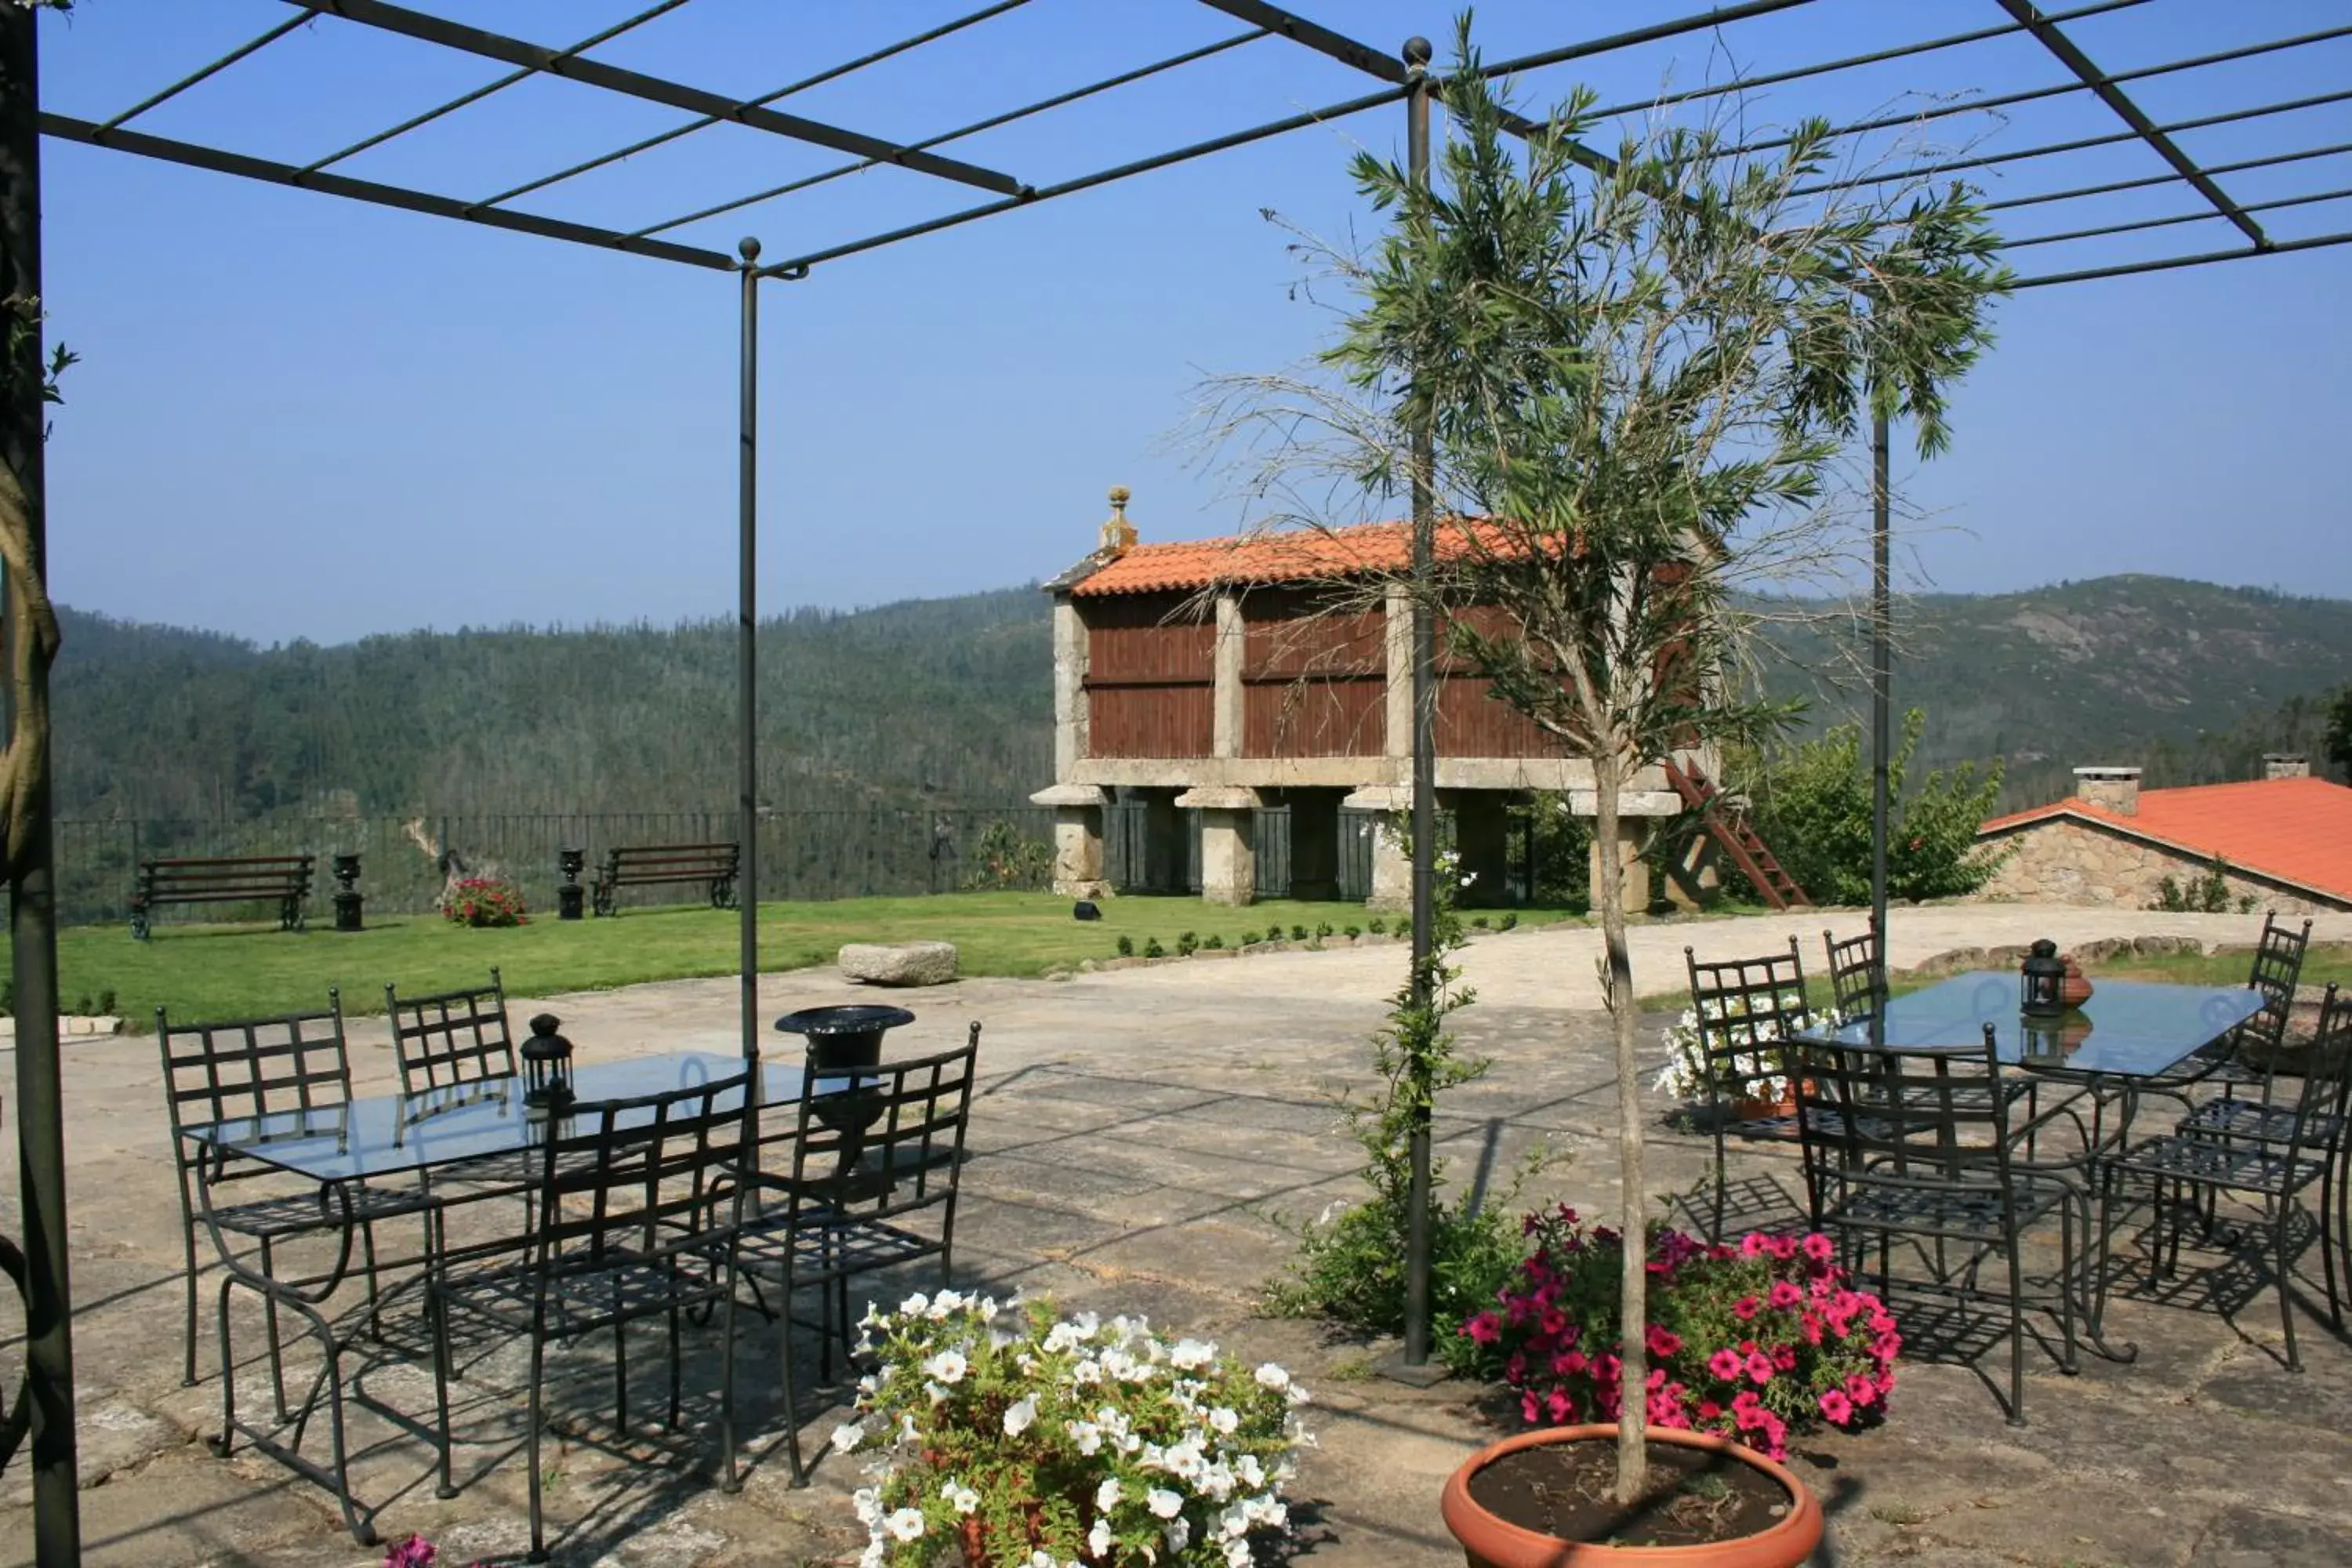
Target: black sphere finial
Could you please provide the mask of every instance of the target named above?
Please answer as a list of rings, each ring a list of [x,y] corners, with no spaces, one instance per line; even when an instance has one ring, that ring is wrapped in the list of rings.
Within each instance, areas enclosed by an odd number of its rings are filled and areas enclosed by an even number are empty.
[[[1427,37],[1416,35],[1407,39],[1402,47],[1402,57],[1408,67],[1426,67],[1433,57],[1433,46]]]
[[[761,248],[760,241],[754,237],[744,237],[739,240],[738,248],[739,254],[746,264],[756,262]]]

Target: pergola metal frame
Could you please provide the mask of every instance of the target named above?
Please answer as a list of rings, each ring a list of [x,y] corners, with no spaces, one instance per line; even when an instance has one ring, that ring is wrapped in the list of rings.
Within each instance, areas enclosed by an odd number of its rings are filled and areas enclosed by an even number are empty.
[[[691,2],[661,0],[569,46],[535,44],[380,0],[289,0],[293,16],[102,121],[39,111],[40,135],[258,181],[738,276],[740,301],[739,501],[739,762],[743,864],[741,1041],[746,1057],[757,1057],[756,431],[758,284],[766,279],[803,279],[824,264],[1376,109],[1406,103],[1412,170],[1426,177],[1428,100],[1444,100],[1446,79],[1427,71],[1428,45],[1417,39],[1399,57],[1264,0],[1196,0],[1243,28],[1207,44],[905,144],[773,107],[786,98],[1019,9],[1027,0],[1003,0],[744,100],[602,61],[592,51]],[[2011,210],[2084,201],[2126,190],[2185,184],[2200,202],[2195,210],[2019,237],[2011,250],[2224,221],[2242,244],[2046,271],[2018,281],[2032,289],[2352,244],[2352,228],[2281,241],[2268,235],[2255,215],[2352,198],[2352,188],[2315,190],[2257,202],[2238,202],[2217,182],[2222,174],[2298,163],[2352,152],[2352,143],[2287,148],[2225,163],[2200,164],[2174,140],[2179,132],[2352,100],[2346,92],[2251,105],[2171,124],[2158,123],[2126,92],[2126,84],[2352,36],[2351,25],[2115,71],[2100,67],[2066,31],[2070,24],[2145,5],[2152,0],[2090,0],[2047,13],[2028,0],[1987,0],[2003,15],[1972,29],[1730,79],[1600,110],[1604,117],[1815,78],[2012,37],[2031,37],[2067,74],[2053,83],[1839,127],[1847,134],[2088,91],[2113,111],[2122,130],[1874,176],[1882,180],[1968,172],[2131,142],[2146,145],[2167,167],[2158,174],[2010,197],[1989,205]],[[289,163],[133,130],[131,121],[322,17],[507,67],[498,78],[306,164]],[[940,153],[942,146],[1275,37],[1342,64],[1379,84],[1354,97],[1043,185]],[[44,1568],[78,1560],[63,1172],[55,1026],[54,911],[45,873],[20,875],[11,887],[18,1006],[18,1106],[32,1278],[28,1377],[33,1388],[37,1555]],[[687,111],[687,122],[474,201],[339,174],[334,165],[541,76]],[[514,200],[721,122],[840,152],[848,161],[814,174],[627,231],[516,209]],[[883,164],[990,194],[991,200],[856,239],[764,263],[754,239],[730,253],[661,237],[677,228]],[[1873,584],[1874,917],[1885,931],[1890,692],[1887,430],[1883,417],[1873,427],[1875,562]],[[1513,76],[1799,9],[1820,0],[1743,0],[1483,66],[1486,78]],[[1414,894],[1417,974],[1429,926],[1428,765],[1433,750],[1429,660],[1416,657]],[[1415,1294],[1404,1362],[1426,1362],[1426,1296]],[[26,823],[45,844],[49,828],[46,777],[32,793]],[[5,26],[20,27],[29,83],[32,18],[13,5]],[[1415,494],[1415,531],[1425,560],[1430,500]],[[1573,155],[1596,171],[1614,166],[1604,152],[1580,146]],[[34,560],[39,561],[40,496],[33,487]]]

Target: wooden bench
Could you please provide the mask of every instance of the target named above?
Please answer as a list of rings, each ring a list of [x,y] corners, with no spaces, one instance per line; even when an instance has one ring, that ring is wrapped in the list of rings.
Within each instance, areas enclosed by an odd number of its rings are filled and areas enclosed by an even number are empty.
[[[303,905],[310,886],[315,855],[293,856],[153,859],[142,862],[131,902],[130,923],[135,940],[149,939],[151,911],[163,904],[275,901],[281,930],[300,930],[304,920]]]
[[[732,841],[686,845],[626,847],[609,849],[591,886],[593,913],[604,917],[615,912],[615,893],[621,887],[672,883],[706,883],[711,908],[733,908],[740,861],[740,847]]]

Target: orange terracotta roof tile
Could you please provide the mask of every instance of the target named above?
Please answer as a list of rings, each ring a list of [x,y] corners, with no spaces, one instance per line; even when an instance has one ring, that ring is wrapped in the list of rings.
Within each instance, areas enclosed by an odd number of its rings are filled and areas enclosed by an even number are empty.
[[[1989,820],[1979,829],[1980,837],[2042,822],[2070,816],[2205,858],[2219,855],[2232,866],[2304,886],[2338,899],[2352,900],[2352,789],[2315,776],[2142,790],[2136,816],[2126,816],[2072,797],[2047,805]]]
[[[1402,570],[1409,562],[1410,528],[1403,521],[1390,521],[1322,531],[1297,531],[1196,541],[1139,544],[1075,581],[1068,591],[1079,596],[1199,589],[1218,585],[1333,580]],[[1437,531],[1437,559],[1458,559],[1475,548],[1498,550],[1507,538],[1503,530],[1483,522],[1444,524]]]

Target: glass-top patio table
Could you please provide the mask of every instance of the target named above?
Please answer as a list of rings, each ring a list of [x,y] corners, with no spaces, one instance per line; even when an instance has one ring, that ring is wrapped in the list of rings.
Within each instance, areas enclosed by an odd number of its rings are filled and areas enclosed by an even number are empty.
[[[355,1099],[348,1103],[192,1125],[184,1132],[191,1140],[327,1184],[428,1171],[542,1146],[549,1119],[527,1111],[521,1078],[499,1078],[409,1093]],[[714,1053],[679,1052],[586,1065],[575,1072],[576,1104],[633,1099],[721,1080],[743,1072],[741,1058]],[[761,1104],[789,1106],[800,1100],[804,1079],[802,1064],[796,1060],[761,1062]]]
[[[1886,1006],[1883,1041],[1874,1041],[1868,1021],[1799,1033],[1801,1041],[1858,1049],[1888,1048],[1980,1047],[1986,1025],[1992,1025],[1998,1058],[2004,1064],[2131,1083],[2163,1077],[2262,1009],[2263,994],[2248,986],[2214,987],[2121,980],[2101,980],[2081,1009],[2059,1018],[2028,1020],[2021,1011],[2018,977],[2003,971],[1966,972],[1893,1000]]]

